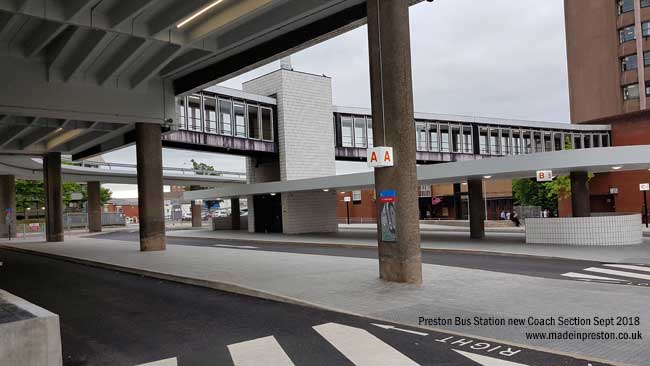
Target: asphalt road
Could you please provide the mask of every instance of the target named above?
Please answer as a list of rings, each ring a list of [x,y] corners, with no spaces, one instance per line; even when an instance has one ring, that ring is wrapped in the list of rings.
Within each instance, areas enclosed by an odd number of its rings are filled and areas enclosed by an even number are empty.
[[[598,363],[506,345],[496,342],[401,326],[385,329],[373,324],[378,322],[369,319],[265,300],[108,270],[29,254],[0,250],[0,287],[58,314],[61,322],[64,362],[66,366],[94,365],[129,366],[171,358],[180,366],[225,365],[337,365],[377,365],[384,361],[391,365],[493,366],[502,365],[515,366],[604,365]]]
[[[422,258],[423,263],[521,275],[536,277],[576,281],[598,282],[641,287],[650,287],[650,279],[645,278],[650,275],[650,266],[642,265],[636,266],[648,268],[643,270],[625,268],[625,272],[637,277],[630,277],[629,275],[611,274],[612,269],[621,273],[620,269],[606,267],[611,264],[590,261],[554,258],[512,256],[504,255],[484,255],[447,251],[422,251]],[[168,244],[249,250],[281,252],[332,256],[367,258],[377,258],[377,250],[373,248],[335,247],[328,247],[291,243],[282,243],[263,241],[244,241],[198,238],[167,237]],[[116,231],[95,236],[99,238],[137,242],[139,238],[137,231]],[[594,272],[593,268],[605,269],[606,274]]]

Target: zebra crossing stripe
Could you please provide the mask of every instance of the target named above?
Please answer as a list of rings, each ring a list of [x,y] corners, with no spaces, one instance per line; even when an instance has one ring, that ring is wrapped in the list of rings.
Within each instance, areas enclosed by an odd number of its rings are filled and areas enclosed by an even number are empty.
[[[583,269],[586,271],[606,274],[625,277],[635,278],[647,280],[650,280],[650,275],[639,274],[635,273],[615,270],[608,269],[604,268],[591,267],[589,268]]]
[[[458,353],[471,360],[483,366],[530,366],[523,364],[514,362],[495,358],[476,354],[462,351],[453,349],[453,351]]]
[[[274,336],[268,336],[234,344],[228,345],[228,349],[235,366],[257,366],[261,365],[270,366],[295,366],[277,341]]]
[[[604,266],[617,268],[624,269],[641,271],[650,272],[650,267],[647,267],[635,265],[612,264],[605,264]]]
[[[624,280],[600,276],[585,274],[578,273],[574,272],[563,273],[562,276],[572,278],[590,280],[598,280],[611,281],[615,281],[619,282]]]
[[[363,329],[352,327],[334,323],[327,323],[313,327],[317,332],[356,366],[420,366],[418,364],[389,345],[385,343],[367,331]]]
[[[149,363],[138,365],[139,366],[176,366],[178,365],[177,360],[177,358],[168,358],[170,359],[166,359]]]

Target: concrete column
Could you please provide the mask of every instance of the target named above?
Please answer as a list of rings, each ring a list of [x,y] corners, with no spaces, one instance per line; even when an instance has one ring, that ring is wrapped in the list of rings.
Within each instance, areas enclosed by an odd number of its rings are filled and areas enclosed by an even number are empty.
[[[14,237],[16,236],[16,200],[15,177],[12,175],[0,175],[0,238],[8,238],[9,236]]]
[[[162,155],[161,130],[160,125],[144,123],[136,123],[136,142],[139,219],[140,247],[141,251],[165,250],[166,245],[165,238],[164,205],[162,170]]]
[[[573,217],[589,217],[591,213],[590,208],[590,199],[588,179],[588,172],[570,172],[572,209]]]
[[[87,182],[87,202],[88,226],[89,232],[102,232],[102,207],[100,195],[100,191],[101,187],[100,182],[96,181]]]
[[[51,242],[60,242],[64,240],[63,211],[62,191],[61,170],[61,154],[57,152],[52,152],[46,154],[43,158],[43,173],[45,189],[46,230],[46,241]]]
[[[192,227],[197,228],[203,227],[202,226],[202,219],[201,215],[202,211],[202,206],[195,203],[197,202],[193,200],[191,202],[191,211],[192,223]],[[190,186],[190,191],[200,190],[200,186]]]
[[[381,225],[378,225],[378,241],[380,278],[388,281],[414,283],[422,283],[422,276],[416,167],[416,149],[412,87],[408,0],[395,0],[389,1],[369,0],[367,4],[369,55],[374,142],[376,146],[387,146],[393,148],[395,166],[375,169],[375,187],[378,193],[385,190],[396,190],[397,196],[395,217],[396,235],[396,242],[383,242],[381,232]]]
[[[463,216],[462,215],[462,200],[461,183],[454,183],[453,185],[454,205],[455,219],[457,220],[461,220]]]
[[[240,223],[241,217],[240,202],[239,198],[231,198],[231,220],[232,230],[240,230],[241,228],[241,221]]]
[[[470,235],[471,239],[480,239],[485,237],[485,230],[484,226],[485,214],[485,203],[483,195],[483,184],[481,179],[470,179],[468,182],[469,204]]]

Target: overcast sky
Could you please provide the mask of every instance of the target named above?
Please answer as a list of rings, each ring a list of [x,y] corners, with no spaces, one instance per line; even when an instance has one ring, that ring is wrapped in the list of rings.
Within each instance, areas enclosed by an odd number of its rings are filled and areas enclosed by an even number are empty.
[[[487,0],[436,0],[432,2],[423,2],[411,8],[411,37],[415,111],[561,122],[569,122],[569,112],[563,8],[563,0]],[[332,76],[334,105],[370,107],[367,38],[365,26],[293,55],[293,69]],[[240,157],[165,149],[163,156],[165,166],[191,167],[191,157],[213,165],[219,170],[244,171],[244,159]],[[280,62],[275,62],[225,82],[221,85],[241,89],[242,82],[277,69]],[[107,161],[135,162],[135,147],[130,147],[104,156]],[[133,185],[105,185],[114,191],[114,197],[137,197],[137,191]],[[337,163],[338,174],[364,170],[363,163]]]

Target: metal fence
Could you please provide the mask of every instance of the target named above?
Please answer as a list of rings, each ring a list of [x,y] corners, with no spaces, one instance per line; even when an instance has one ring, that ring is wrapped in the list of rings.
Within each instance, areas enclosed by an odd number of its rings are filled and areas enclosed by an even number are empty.
[[[378,219],[374,218],[352,217],[351,217],[349,219],[349,223],[352,224],[376,224]],[[348,222],[348,218],[346,217],[338,217],[337,220],[339,224],[347,224]]]
[[[66,228],[73,228],[88,227],[88,217],[87,213],[64,213],[64,224]],[[126,221],[124,215],[120,213],[102,213],[102,219],[101,217],[102,226],[122,226],[126,225]]]

